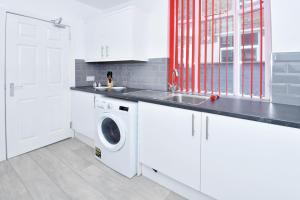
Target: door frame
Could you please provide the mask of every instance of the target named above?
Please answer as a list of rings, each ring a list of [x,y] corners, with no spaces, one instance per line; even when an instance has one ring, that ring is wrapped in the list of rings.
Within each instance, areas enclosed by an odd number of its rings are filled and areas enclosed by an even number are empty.
[[[8,13],[18,15],[43,21],[51,23],[45,18],[41,16],[34,17],[33,13],[16,12],[0,5],[0,162],[7,159],[7,140],[6,133],[7,135],[6,124],[6,19]],[[70,25],[65,25],[69,32],[69,42],[68,47],[69,51],[68,60],[68,65],[67,65],[69,73],[68,72],[69,82],[70,87],[75,85],[75,74],[73,73],[75,69],[75,57],[71,47],[72,47],[72,40],[71,31],[72,29]],[[71,104],[69,104],[68,109],[68,119],[71,123]],[[68,102],[71,102],[71,91],[69,91],[67,95],[68,97]],[[74,133],[70,126],[69,134],[74,138]]]
[[[4,8],[0,7],[0,62],[0,89],[0,117],[0,161],[2,161],[6,159],[6,135],[5,116],[5,66],[5,34],[6,30],[5,27],[6,17],[6,13]]]

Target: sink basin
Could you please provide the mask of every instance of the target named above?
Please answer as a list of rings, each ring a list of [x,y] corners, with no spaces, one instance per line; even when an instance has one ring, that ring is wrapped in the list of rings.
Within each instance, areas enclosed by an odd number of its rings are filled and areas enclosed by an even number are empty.
[[[175,94],[170,96],[169,96],[165,98],[164,99],[164,100],[180,103],[190,104],[193,105],[197,105],[201,104],[205,102],[210,98],[202,96],[186,95],[179,94]]]
[[[103,91],[107,90],[109,88],[106,86],[101,86],[99,87],[95,87],[96,90]]]
[[[126,87],[112,87],[111,89],[115,91],[121,91],[126,89]]]
[[[106,90],[113,91],[121,91],[126,89],[126,87],[112,87],[110,88],[106,86],[101,86],[99,87],[95,87],[96,90],[103,91],[108,91]]]

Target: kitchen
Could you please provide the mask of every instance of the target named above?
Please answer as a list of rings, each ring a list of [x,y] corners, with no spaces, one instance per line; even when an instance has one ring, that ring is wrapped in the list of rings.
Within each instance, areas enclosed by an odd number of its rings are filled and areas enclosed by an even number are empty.
[[[101,0],[0,0],[0,145],[0,199],[155,199],[160,200],[182,199],[221,200],[300,199],[300,173],[300,56],[298,28],[295,24],[300,6],[297,1],[229,0],[122,0],[107,1]]]

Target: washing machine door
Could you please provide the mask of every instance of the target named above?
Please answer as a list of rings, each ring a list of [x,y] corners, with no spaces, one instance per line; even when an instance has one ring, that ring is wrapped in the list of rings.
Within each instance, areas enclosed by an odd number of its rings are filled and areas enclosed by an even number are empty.
[[[125,128],[123,124],[118,117],[108,113],[102,115],[97,126],[98,130],[98,136],[102,145],[108,150],[113,151],[117,151],[121,149],[124,146],[126,138]]]

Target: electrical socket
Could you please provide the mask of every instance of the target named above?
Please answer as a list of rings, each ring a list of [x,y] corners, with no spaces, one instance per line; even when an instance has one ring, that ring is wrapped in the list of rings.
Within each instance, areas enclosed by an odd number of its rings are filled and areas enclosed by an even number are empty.
[[[87,76],[86,79],[87,82],[94,82],[95,80],[95,76]]]

